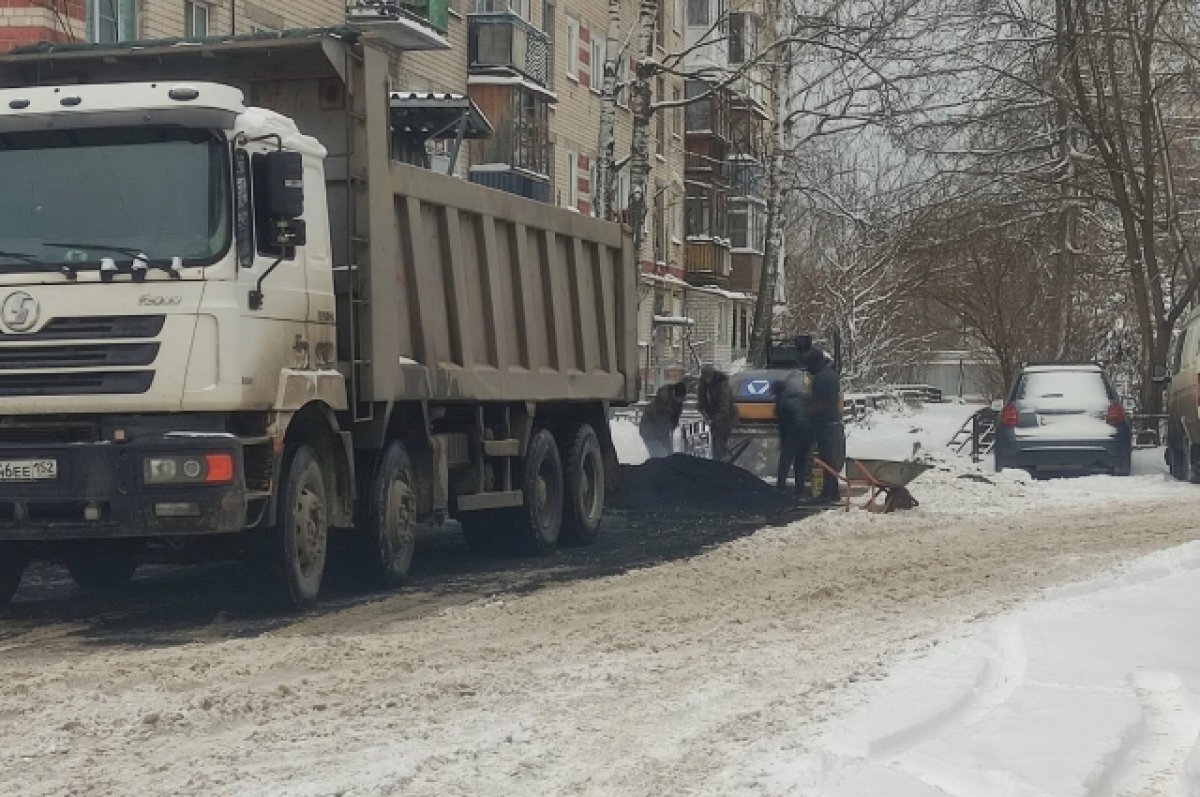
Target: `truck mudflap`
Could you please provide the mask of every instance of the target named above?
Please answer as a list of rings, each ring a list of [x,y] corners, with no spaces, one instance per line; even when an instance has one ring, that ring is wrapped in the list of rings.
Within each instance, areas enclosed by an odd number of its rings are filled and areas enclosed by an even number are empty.
[[[230,434],[165,433],[142,437],[130,442],[107,441],[53,445],[0,445],[0,540],[40,542],[91,539],[208,535],[240,531],[246,524],[246,494],[241,441]]]

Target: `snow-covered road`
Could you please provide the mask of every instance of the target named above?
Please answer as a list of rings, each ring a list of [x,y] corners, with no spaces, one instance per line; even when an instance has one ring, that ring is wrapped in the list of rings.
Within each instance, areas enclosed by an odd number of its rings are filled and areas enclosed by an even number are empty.
[[[1147,451],[1136,475],[1033,484],[1007,473],[992,482],[960,477],[970,464],[948,460],[913,484],[922,507],[893,515],[835,512],[733,541],[695,557],[627,573],[482,599],[423,615],[404,612],[420,595],[405,593],[302,620],[250,638],[167,646],[91,643],[66,619],[0,644],[0,793],[8,794],[605,795],[725,794],[970,795],[1193,794],[1196,674],[1178,653],[1200,649],[1199,590],[1177,588],[1200,567],[1196,518],[1200,488],[1169,482]],[[1044,746],[1015,747],[1028,708],[1074,715],[1051,752],[1058,768],[1039,765]],[[947,419],[905,417],[875,427],[874,441],[940,439]],[[1058,596],[1088,604],[1021,603],[1049,588],[1098,576],[1103,580]],[[1138,646],[1107,646],[1086,632],[1104,629],[1111,617],[1113,635],[1135,633],[1152,660],[1141,661]],[[1105,601],[1132,590],[1146,615]],[[1111,689],[1069,689],[1090,672]],[[1055,660],[1054,640],[1082,636]],[[1160,559],[1134,567],[1127,563],[1160,550]],[[1070,732],[1081,727],[1095,731],[1075,745]],[[1123,682],[1134,703],[1116,694]],[[1078,648],[1094,658],[1074,662]]]

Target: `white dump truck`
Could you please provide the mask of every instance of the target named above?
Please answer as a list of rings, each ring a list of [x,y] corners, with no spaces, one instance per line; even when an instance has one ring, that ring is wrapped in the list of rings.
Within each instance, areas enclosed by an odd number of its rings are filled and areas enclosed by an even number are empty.
[[[318,599],[330,545],[346,541],[365,581],[384,586],[400,584],[411,565],[416,522],[457,518],[471,545],[504,540],[537,554],[596,536],[603,510],[606,469],[616,463],[606,421],[608,407],[636,398],[636,266],[628,229],[398,162],[392,158],[398,95],[389,91],[390,52],[372,39],[343,30],[220,42],[58,47],[0,56],[0,418],[0,602],[10,600],[30,559],[59,560],[83,587],[119,586],[145,560],[241,554],[263,564],[282,603],[297,608]]]

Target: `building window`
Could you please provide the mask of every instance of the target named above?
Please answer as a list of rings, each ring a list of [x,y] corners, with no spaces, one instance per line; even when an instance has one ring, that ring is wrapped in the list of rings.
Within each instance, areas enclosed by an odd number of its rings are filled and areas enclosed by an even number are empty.
[[[207,4],[189,1],[184,3],[184,35],[188,38],[201,38],[209,35],[209,23],[210,9]]]
[[[628,108],[630,92],[630,77],[629,60],[622,55],[618,60],[617,65],[617,78],[618,86],[616,94],[616,103],[622,107]]]
[[[675,139],[682,139],[682,122],[684,110],[682,103],[682,92],[679,86],[672,86],[672,99],[674,106],[668,112],[671,117],[672,134]]]
[[[577,209],[579,195],[578,191],[579,173],[577,156],[575,152],[567,151],[566,156],[566,189],[563,195],[563,206],[573,209]]]
[[[726,198],[722,191],[711,185],[688,182],[687,187],[687,194],[685,206],[685,233],[689,238],[710,239],[723,239],[726,234]]]
[[[705,132],[713,130],[713,109],[710,95],[704,96],[710,92],[710,86],[702,80],[687,80],[685,84],[685,92],[688,103],[686,107],[686,129],[690,132]]]
[[[515,140],[513,165],[543,175],[548,175],[551,165],[550,157],[548,104],[542,96],[526,88],[513,88],[514,124],[513,135]]]
[[[667,126],[666,122],[667,118],[674,111],[661,107],[655,114],[655,151],[658,156],[665,158],[666,150]],[[660,101],[665,99],[666,85],[664,76],[657,76],[655,83],[655,100]]]
[[[88,40],[99,43],[110,43],[135,39],[134,0],[86,0]]]
[[[530,19],[530,0],[475,0],[475,13],[502,13],[506,11],[510,11],[528,20]]]
[[[663,0],[659,0],[657,10],[657,14],[655,22],[655,42],[658,47],[662,48],[666,48],[666,33],[667,3]]]
[[[667,190],[661,183],[655,184],[654,209],[654,222],[653,255],[656,263],[666,263],[669,258],[669,220],[667,210]]]
[[[590,87],[595,93],[600,93],[603,88],[606,53],[606,41],[601,35],[593,35],[591,42],[591,80]]]
[[[569,15],[566,18],[566,33],[565,44],[566,48],[565,71],[568,78],[572,80],[578,81],[579,64],[580,21],[576,18]]]
[[[736,250],[750,251],[761,254],[764,250],[765,240],[765,215],[763,206],[755,202],[731,202],[728,209],[728,233],[731,247]]]
[[[698,26],[710,24],[710,0],[687,0],[687,21],[689,26]]]

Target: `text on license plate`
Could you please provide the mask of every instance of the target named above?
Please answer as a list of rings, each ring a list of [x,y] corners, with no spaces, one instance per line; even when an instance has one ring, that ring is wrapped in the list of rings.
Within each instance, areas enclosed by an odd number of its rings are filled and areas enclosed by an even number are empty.
[[[56,479],[58,475],[57,460],[50,458],[46,459],[6,460],[0,460],[0,481],[31,481]]]

